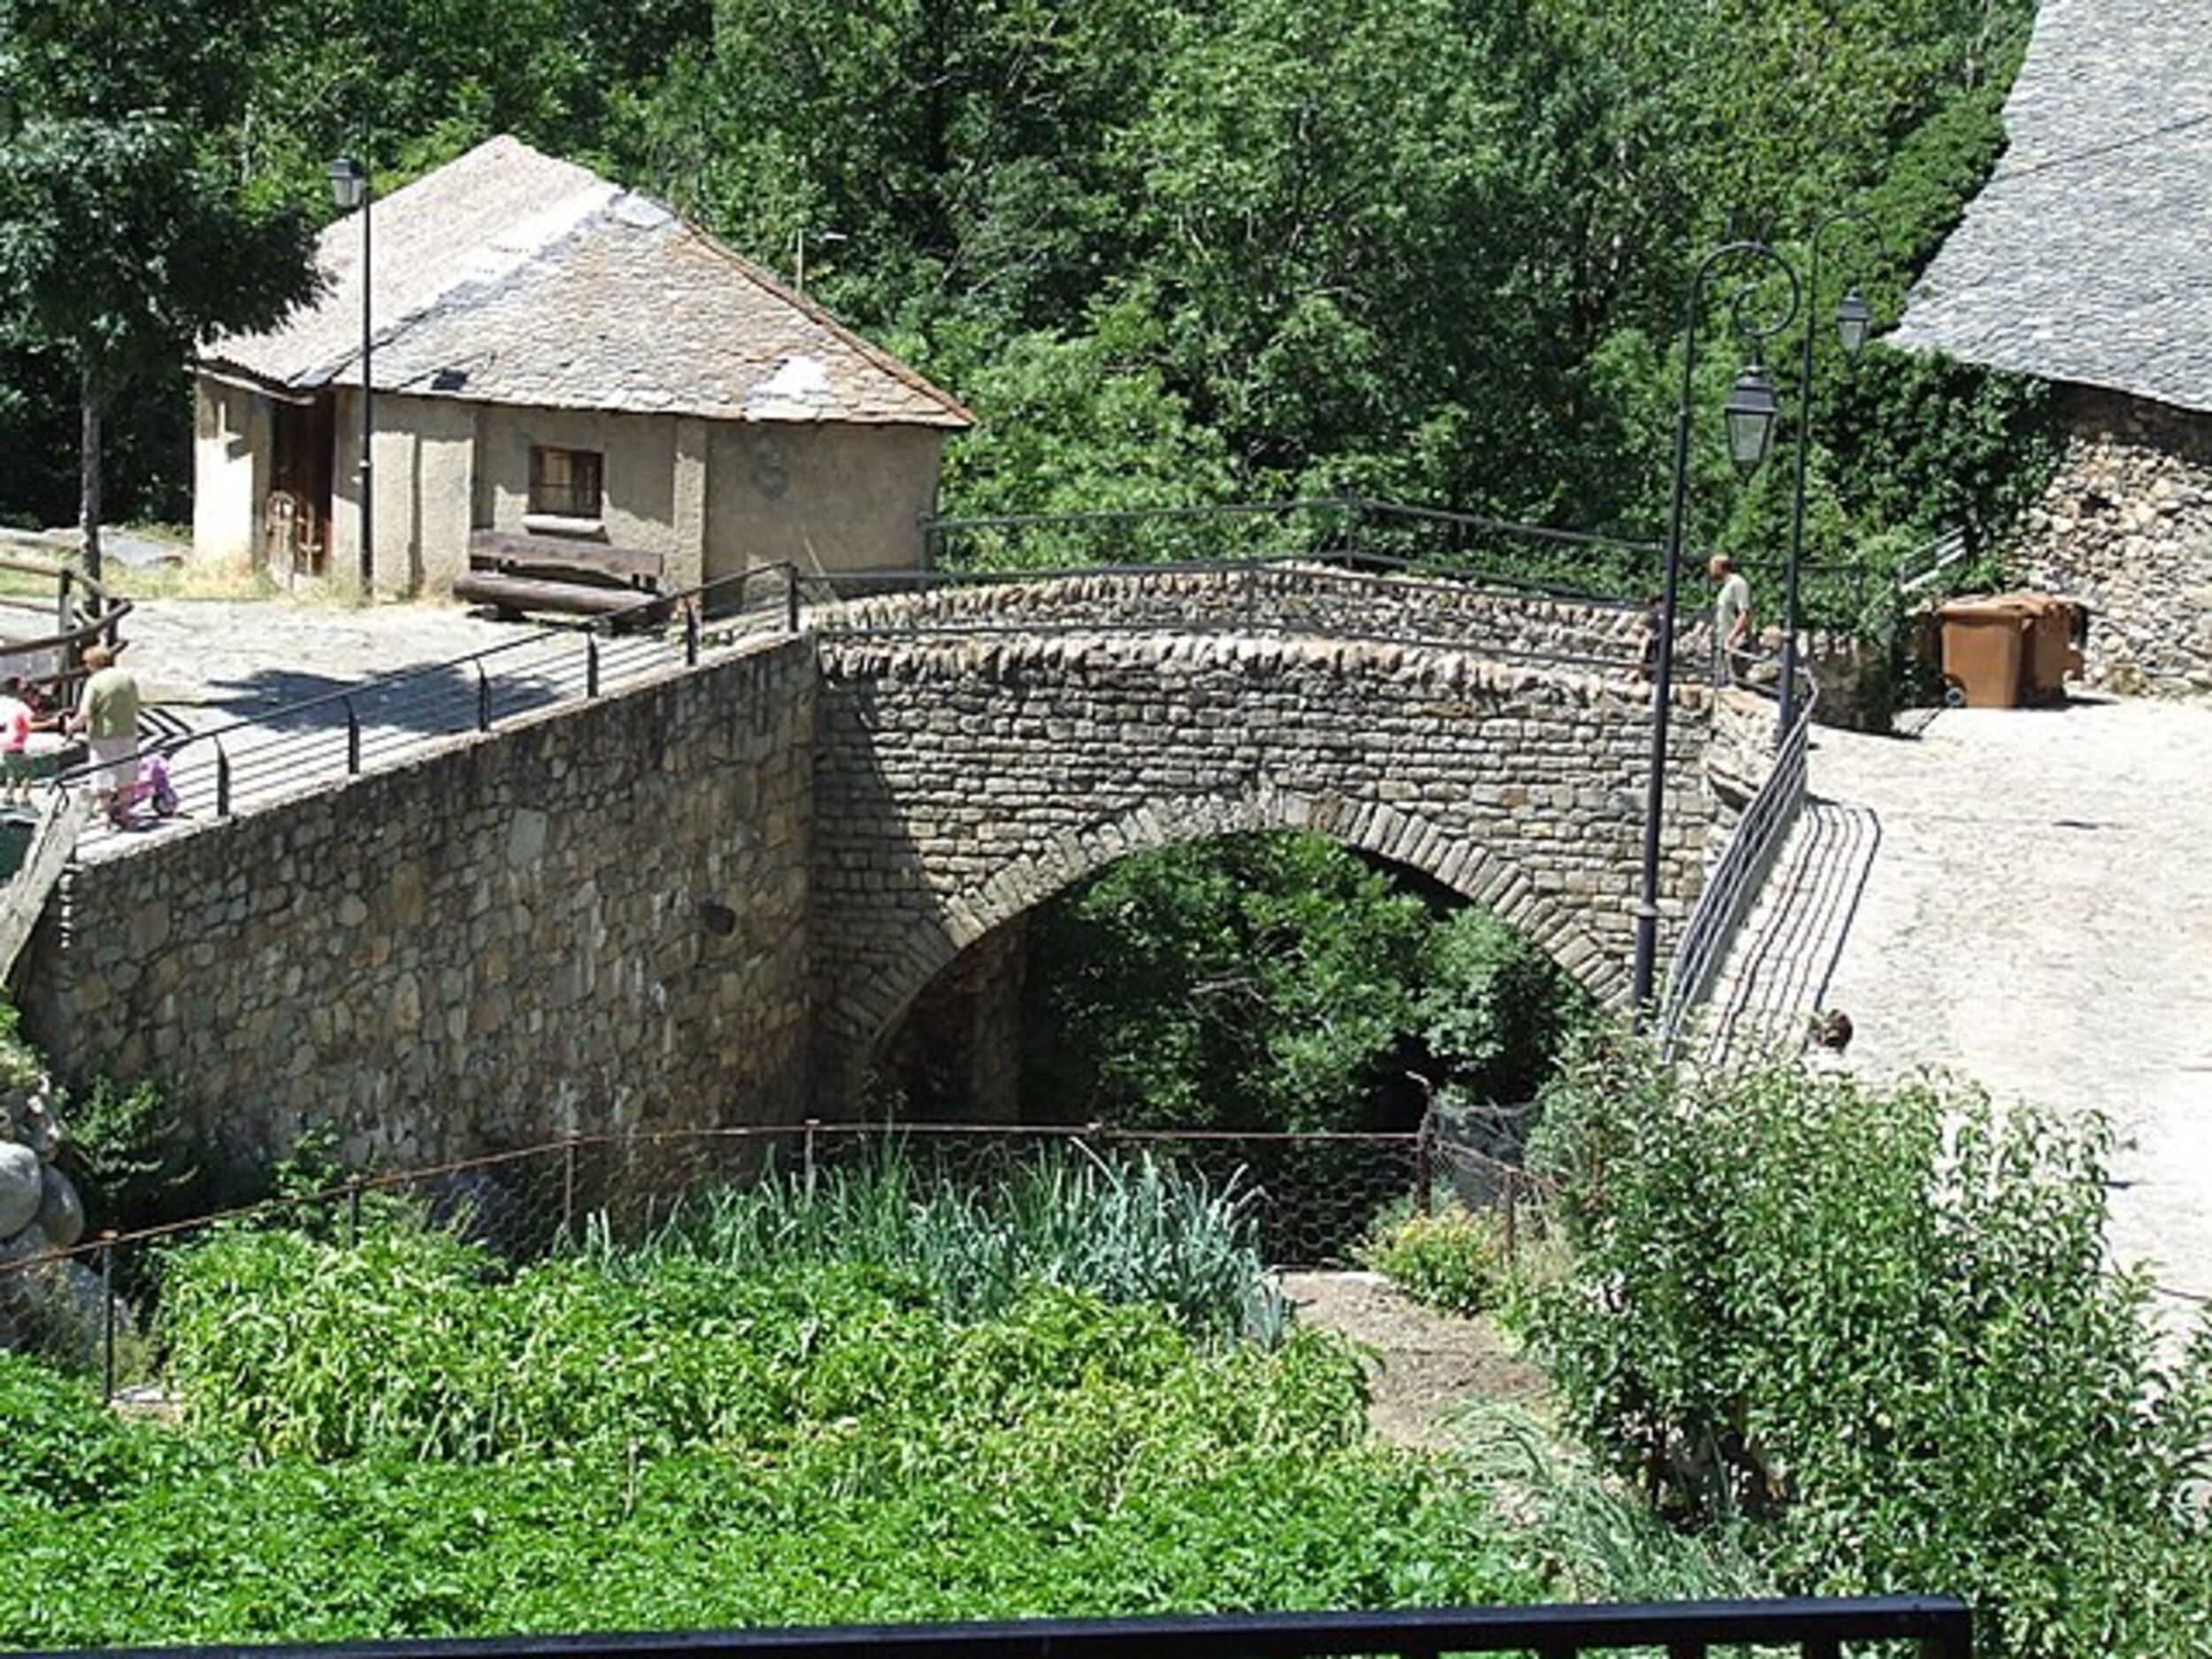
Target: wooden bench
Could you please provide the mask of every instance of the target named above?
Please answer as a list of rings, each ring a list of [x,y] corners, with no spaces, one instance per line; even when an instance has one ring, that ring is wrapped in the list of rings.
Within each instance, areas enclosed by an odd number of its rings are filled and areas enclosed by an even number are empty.
[[[668,606],[649,602],[662,592],[663,558],[658,553],[569,538],[479,531],[471,537],[470,569],[455,581],[454,597],[467,603],[488,604],[507,614],[551,611],[564,614],[618,616],[642,625],[665,620]]]

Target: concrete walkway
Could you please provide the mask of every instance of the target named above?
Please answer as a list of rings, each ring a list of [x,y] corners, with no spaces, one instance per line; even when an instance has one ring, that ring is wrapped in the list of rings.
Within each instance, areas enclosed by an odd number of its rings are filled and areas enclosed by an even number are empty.
[[[2192,1297],[2212,1297],[2212,705],[2085,699],[2059,710],[1944,711],[1910,739],[1821,731],[1810,766],[1815,801],[1730,971],[1717,1021],[1794,1036],[1811,1007],[1841,1007],[1855,1022],[1854,1069],[1878,1077],[1935,1064],[1979,1080],[1998,1097],[2105,1111],[2124,1138],[2115,1170],[2114,1245],[2123,1259],[2150,1263],[2161,1285]]]

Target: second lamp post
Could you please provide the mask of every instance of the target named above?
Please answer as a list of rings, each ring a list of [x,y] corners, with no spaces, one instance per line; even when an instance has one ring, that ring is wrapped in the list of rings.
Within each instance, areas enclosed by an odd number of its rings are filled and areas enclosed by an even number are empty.
[[[358,465],[359,517],[358,572],[361,597],[365,603],[373,599],[373,578],[374,559],[372,355],[371,181],[366,167],[352,156],[342,156],[331,163],[328,170],[334,204],[344,212],[360,209],[362,243],[361,271],[361,432]]]
[[[1805,519],[1809,442],[1814,405],[1815,333],[1811,307],[1818,302],[1823,236],[1832,228],[1844,223],[1857,223],[1878,247],[1883,246],[1878,228],[1869,216],[1855,209],[1843,209],[1829,215],[1815,228],[1810,240],[1799,392],[1801,405],[1796,427],[1793,503],[1785,581],[1784,627],[1778,692],[1778,742],[1786,739],[1796,718],[1801,565]],[[1869,337],[1872,321],[1871,308],[1854,285],[1839,303],[1835,319],[1840,343],[1847,359],[1855,359]]]
[[[1716,248],[1699,265],[1691,287],[1686,320],[1682,389],[1676,430],[1658,640],[1653,675],[1653,716],[1635,926],[1632,1004],[1640,1019],[1650,1012],[1655,982],[1659,873],[1674,650],[1694,404],[1698,332],[1709,278],[1724,264],[1753,266],[1729,299],[1730,317],[1750,349],[1751,358],[1734,383],[1724,410],[1731,456],[1747,472],[1765,458],[1778,411],[1776,394],[1759,361],[1759,345],[1788,326],[1798,314],[1801,289],[1795,271],[1778,253],[1763,242],[1743,240]],[[1763,292],[1761,278],[1777,273],[1786,280],[1787,305],[1778,312]]]

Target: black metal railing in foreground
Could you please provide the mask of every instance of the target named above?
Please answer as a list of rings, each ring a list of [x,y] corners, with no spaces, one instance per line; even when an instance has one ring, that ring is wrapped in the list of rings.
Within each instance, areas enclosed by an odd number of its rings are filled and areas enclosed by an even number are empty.
[[[1817,687],[1807,678],[1794,721],[1775,752],[1771,770],[1744,810],[1683,929],[1669,966],[1658,1031],[1663,1052],[1678,1054],[1690,1018],[1708,996],[1724,957],[1761,888],[1801,809],[1807,792],[1809,733],[1817,701]]]
[[[618,1634],[531,1635],[509,1638],[345,1642],[250,1647],[112,1649],[134,1659],[205,1659],[243,1653],[262,1659],[1319,1659],[1327,1655],[1383,1655],[1432,1659],[1449,1654],[1532,1654],[1543,1659],[1655,1650],[1675,1659],[1755,1650],[1831,1659],[1878,1644],[1925,1659],[1972,1659],[1972,1619],[1967,1605],[1948,1596],[1517,1607],[868,1625]]]

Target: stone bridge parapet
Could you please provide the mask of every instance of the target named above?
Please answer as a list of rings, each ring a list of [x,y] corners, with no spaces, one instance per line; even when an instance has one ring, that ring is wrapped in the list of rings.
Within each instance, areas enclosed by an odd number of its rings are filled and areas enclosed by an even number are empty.
[[[1566,598],[1465,579],[1363,571],[1299,560],[1220,567],[1113,570],[1036,580],[955,578],[920,591],[880,593],[813,607],[809,620],[823,634],[864,633],[1049,631],[1086,626],[1144,633],[1240,632],[1446,645],[1506,658],[1535,657],[1597,672],[1630,673],[1641,661],[1646,628],[1640,609],[1604,601]]]

